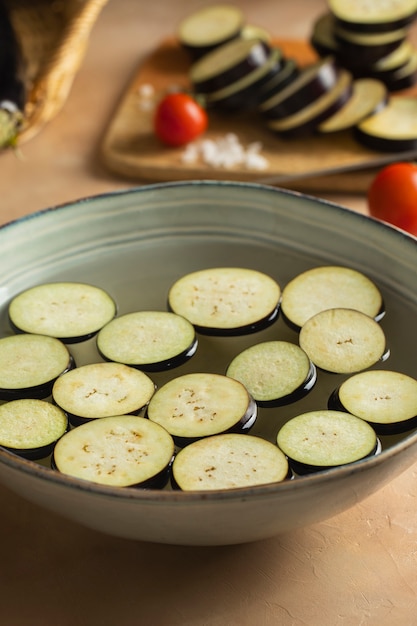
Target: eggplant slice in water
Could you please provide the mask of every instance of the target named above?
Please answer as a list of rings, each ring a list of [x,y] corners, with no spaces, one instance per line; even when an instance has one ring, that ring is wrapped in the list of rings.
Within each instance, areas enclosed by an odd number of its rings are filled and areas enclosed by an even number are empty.
[[[0,446],[24,458],[32,460],[37,460],[48,457],[53,450],[56,443],[68,430],[68,418],[63,410],[47,401],[40,399],[27,398],[7,402],[0,406]]]
[[[294,402],[305,396],[313,387],[317,378],[315,367],[306,354],[299,346],[290,342],[276,340],[256,344],[247,348],[236,356],[227,368],[226,375],[240,381],[247,389],[259,406],[269,407],[280,406]]]
[[[116,304],[109,294],[101,288],[88,284],[72,282],[57,282],[37,285],[18,294],[11,300],[8,310],[10,323],[16,332],[22,332],[47,335],[61,339],[65,343],[75,343],[84,341],[92,337],[107,323],[116,315]]]
[[[0,339],[0,400],[7,401],[24,398],[47,398],[51,393],[54,382],[58,377],[71,370],[75,365],[73,358],[68,349],[61,341],[55,338],[41,335],[27,334],[19,334],[4,337]]]
[[[277,435],[277,445],[287,457],[293,470],[298,474],[304,474],[327,469],[359,461],[380,451],[380,443],[374,430],[368,423],[357,417],[341,411],[323,410],[317,410],[298,415],[291,419],[282,426]]]
[[[53,401],[68,413],[72,425],[78,425],[87,421],[122,414],[137,413],[147,405],[155,390],[155,386],[152,380],[143,372],[135,368],[119,363],[102,362],[83,365],[62,375],[55,381],[52,391]]]
[[[249,435],[231,434],[224,434],[206,438],[193,443],[179,451],[174,460],[172,467],[172,487],[186,491],[201,491],[231,489],[281,482],[289,477],[289,465],[286,457],[277,446],[263,439]]]
[[[390,352],[387,348],[385,335],[380,325],[374,319],[358,310],[337,308],[324,310],[308,319],[301,329],[299,335],[299,344],[316,366],[324,371],[341,374],[352,374],[366,369],[388,358]]]
[[[96,338],[97,346],[100,354],[105,360],[123,363],[145,371],[162,371],[176,367],[184,363],[195,354],[197,347],[197,340],[194,326],[186,319],[173,313],[164,311],[139,311],[126,314],[115,318],[100,330]]]
[[[196,271],[185,275],[178,279],[171,287],[168,294],[168,305],[170,310],[188,319],[200,333],[226,336],[247,334],[266,328],[278,318],[281,289],[277,282],[271,277],[259,271],[245,268],[218,267]]]
[[[305,271],[297,275],[285,285],[282,292],[281,311],[284,320],[293,328],[298,331],[309,318],[323,310],[331,308],[347,308],[359,310],[379,321],[385,313],[385,307],[381,292],[375,283],[361,272],[345,266],[318,266]]]
[[[283,118],[277,119],[270,119],[267,125],[269,129],[283,137],[297,137],[314,131],[318,125],[340,110],[348,101],[352,95],[353,79],[351,73],[344,69],[340,69],[337,80],[334,86],[300,110],[293,114]]]
[[[66,433],[56,444],[51,465],[57,470],[70,476],[104,485],[119,487],[161,488],[168,482],[170,465],[174,454],[174,442],[165,429],[143,417],[127,415],[117,415],[84,424]]]
[[[417,426],[417,380],[403,373],[389,370],[370,370],[353,375],[343,382],[333,393],[329,399],[329,408],[346,411],[368,422],[379,435],[403,433]]]
[[[149,402],[146,414],[148,418],[164,427],[173,437],[177,445],[181,447],[201,438],[227,432],[247,433],[256,421],[257,413],[257,405],[242,383],[226,376],[209,373],[199,372],[180,376],[169,381],[157,390]]]

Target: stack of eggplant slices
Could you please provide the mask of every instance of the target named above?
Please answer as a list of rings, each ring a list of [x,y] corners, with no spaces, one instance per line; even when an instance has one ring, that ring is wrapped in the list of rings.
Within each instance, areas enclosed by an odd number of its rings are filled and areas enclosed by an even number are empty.
[[[318,55],[318,61],[302,67],[295,59],[287,57],[264,29],[246,23],[244,16],[237,6],[225,4],[208,6],[186,17],[179,26],[178,39],[191,55],[190,79],[194,93],[210,109],[228,112],[257,112],[268,129],[284,139],[313,133],[326,134],[350,129],[361,144],[376,151],[407,151],[417,149],[417,98],[403,91],[413,86],[417,79],[417,50],[410,41],[409,33],[417,14],[417,0],[389,0],[370,2],[363,0],[328,0],[328,11],[313,24],[310,43]]]

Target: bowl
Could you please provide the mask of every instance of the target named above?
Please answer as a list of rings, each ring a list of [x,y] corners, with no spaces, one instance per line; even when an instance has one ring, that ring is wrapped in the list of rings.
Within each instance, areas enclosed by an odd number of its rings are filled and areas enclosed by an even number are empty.
[[[0,266],[3,270],[0,297],[0,335],[11,334],[6,308],[13,295],[30,286],[47,281],[72,280],[92,283],[107,288],[118,304],[120,314],[139,309],[166,308],[168,287],[182,274],[211,266],[241,266],[261,270],[276,279],[282,286],[300,271],[322,264],[341,264],[362,271],[380,286],[388,312],[381,321],[392,353],[384,366],[417,376],[416,342],[414,328],[417,311],[416,269],[417,265],[417,240],[401,231],[353,211],[306,195],[259,184],[209,181],[183,182],[143,186],[85,199],[37,213],[8,224],[0,230]],[[0,448],[0,481],[22,497],[64,517],[107,534],[142,541],[184,545],[228,545],[260,540],[325,520],[355,505],[409,467],[417,455],[417,432],[411,431],[401,435],[382,436],[382,453],[364,460],[275,484],[221,491],[189,492],[107,487],[66,476],[50,468],[50,460],[28,461]],[[297,334],[279,318],[271,327],[245,337],[200,337],[196,355],[178,369],[178,374],[199,370],[224,372],[233,355],[254,341],[278,338],[297,341]],[[275,409],[261,409],[252,433],[274,441],[279,427],[292,416],[313,408],[325,408],[328,397],[338,383],[338,375],[320,372],[318,384],[306,397],[291,405]],[[94,339],[71,346],[77,365],[98,360]],[[174,373],[154,374],[157,386]]]

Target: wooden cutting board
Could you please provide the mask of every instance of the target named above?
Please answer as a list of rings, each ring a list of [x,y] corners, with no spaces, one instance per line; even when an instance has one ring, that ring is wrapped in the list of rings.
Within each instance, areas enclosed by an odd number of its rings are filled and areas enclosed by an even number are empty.
[[[374,152],[363,147],[354,140],[349,131],[335,133],[328,136],[310,136],[294,139],[281,139],[266,129],[262,121],[255,113],[240,115],[215,114],[211,111],[207,138],[217,139],[231,132],[236,134],[244,147],[253,142],[262,142],[262,155],[268,160],[268,169],[261,171],[255,171],[236,166],[228,169],[210,167],[200,161],[192,164],[182,162],[184,148],[169,148],[161,144],[153,134],[152,122],[155,103],[167,89],[174,87],[189,88],[188,71],[190,64],[189,57],[173,37],[164,41],[141,63],[122,98],[106,131],[101,147],[102,160],[106,167],[114,173],[139,183],[148,182],[200,179],[234,180],[264,182],[294,189],[337,192],[362,192],[366,190],[377,168],[388,162],[404,158],[412,158],[413,154],[399,155]],[[318,56],[307,42],[294,40],[278,40],[273,43],[280,46],[285,56],[296,60],[300,67],[315,61]],[[148,96],[149,86],[153,87],[153,95]]]

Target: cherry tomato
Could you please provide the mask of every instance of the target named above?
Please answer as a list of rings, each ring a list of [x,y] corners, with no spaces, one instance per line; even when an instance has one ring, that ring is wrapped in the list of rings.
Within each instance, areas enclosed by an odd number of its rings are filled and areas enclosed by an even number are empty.
[[[154,130],[156,135],[162,142],[171,146],[179,146],[187,144],[198,137],[206,130],[208,123],[208,117],[205,110],[196,100],[186,93],[179,92],[166,95],[161,101],[157,107],[154,120]]]
[[[412,234],[417,236],[417,164],[409,162],[398,162],[382,168],[373,180],[368,190],[368,206],[370,215],[394,225]]]

